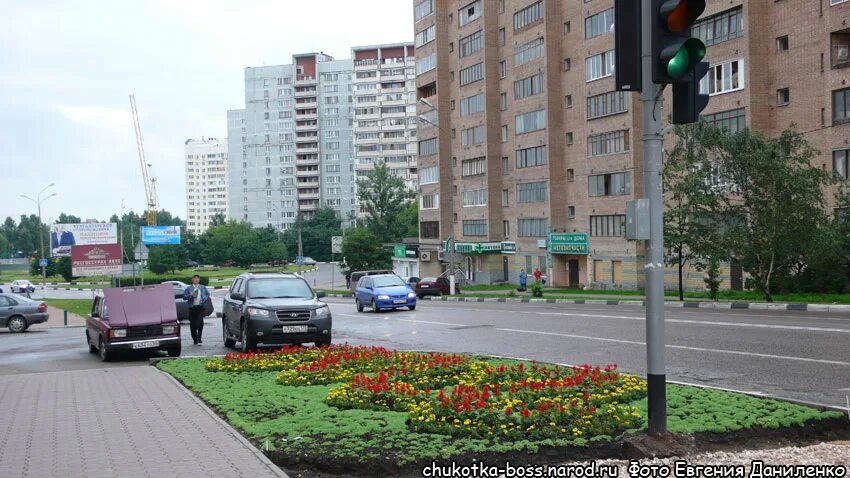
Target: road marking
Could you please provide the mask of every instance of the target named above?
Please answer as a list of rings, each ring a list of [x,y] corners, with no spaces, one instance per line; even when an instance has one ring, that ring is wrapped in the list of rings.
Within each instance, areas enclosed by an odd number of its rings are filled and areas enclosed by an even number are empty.
[[[796,357],[727,350],[695,347],[676,345],[666,345],[667,348],[714,353],[748,356],[777,359],[817,363],[833,365],[850,366],[850,362],[815,359],[800,357]],[[634,341],[596,337],[548,332],[501,328],[495,330],[510,332],[554,336],[619,343],[646,346],[645,342]]]
[[[394,319],[392,320],[399,322],[418,323],[438,325],[455,326],[460,325],[457,323],[452,323],[432,321],[421,320],[403,319]],[[369,317],[369,316],[349,314],[338,313],[334,315],[346,317],[360,318],[367,319],[372,319],[375,317]],[[390,319],[390,317],[384,317],[384,321]]]

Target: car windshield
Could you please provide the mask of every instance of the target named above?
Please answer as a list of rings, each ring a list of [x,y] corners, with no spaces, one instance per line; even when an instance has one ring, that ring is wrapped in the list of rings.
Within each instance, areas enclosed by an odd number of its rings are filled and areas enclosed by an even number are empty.
[[[429,278],[424,278],[420,281],[425,282],[435,282],[438,280],[434,277],[427,277]]]
[[[396,276],[380,276],[373,278],[375,287],[382,287],[403,286],[407,284],[400,278]]]
[[[305,281],[298,279],[257,279],[249,282],[248,289],[248,298],[257,299],[280,298],[302,298],[306,299],[313,298],[313,292]]]

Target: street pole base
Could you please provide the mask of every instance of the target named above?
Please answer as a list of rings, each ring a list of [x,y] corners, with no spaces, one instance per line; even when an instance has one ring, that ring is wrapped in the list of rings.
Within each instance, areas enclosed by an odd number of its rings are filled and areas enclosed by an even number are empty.
[[[661,436],[667,433],[666,387],[666,375],[660,375],[648,374],[647,378],[648,392],[648,434],[655,436]]]

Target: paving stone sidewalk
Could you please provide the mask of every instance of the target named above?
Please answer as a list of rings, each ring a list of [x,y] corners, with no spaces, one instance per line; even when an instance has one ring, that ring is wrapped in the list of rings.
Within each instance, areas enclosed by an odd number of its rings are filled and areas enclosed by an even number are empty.
[[[172,379],[150,366],[0,376],[0,476],[5,477],[194,477],[287,477],[285,473],[266,459],[264,455]]]

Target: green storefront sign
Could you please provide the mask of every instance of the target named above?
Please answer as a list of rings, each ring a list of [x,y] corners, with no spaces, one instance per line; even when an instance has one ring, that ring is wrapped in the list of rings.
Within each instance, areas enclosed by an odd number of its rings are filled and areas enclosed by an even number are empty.
[[[589,251],[587,234],[583,233],[549,233],[548,249],[551,254],[566,254],[587,255]]]
[[[486,243],[454,243],[456,253],[467,254],[516,254],[516,242],[490,242]]]
[[[403,245],[395,245],[394,248],[394,252],[393,257],[400,258],[405,258],[407,257],[406,252],[407,248]]]

